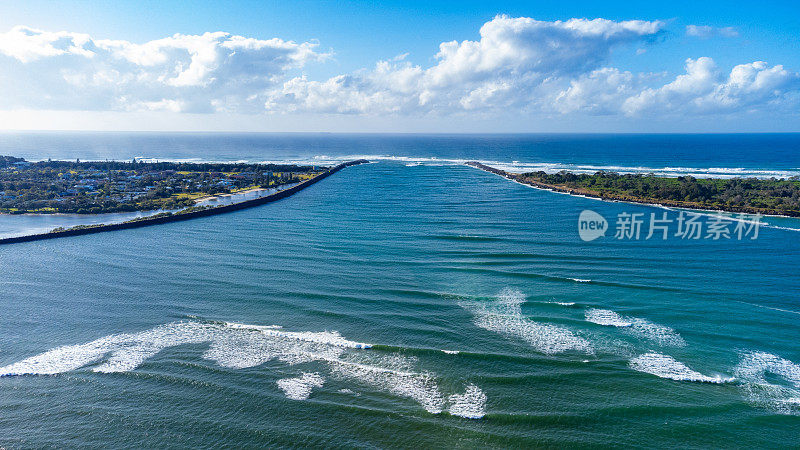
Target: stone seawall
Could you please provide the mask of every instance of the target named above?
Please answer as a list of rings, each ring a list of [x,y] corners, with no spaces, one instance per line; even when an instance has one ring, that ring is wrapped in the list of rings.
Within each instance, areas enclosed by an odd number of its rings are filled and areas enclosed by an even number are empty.
[[[340,164],[310,179],[304,181],[290,188],[276,192],[267,196],[223,206],[183,213],[176,213],[171,215],[140,219],[133,221],[114,224],[104,224],[75,229],[69,229],[38,234],[4,238],[0,239],[0,245],[14,243],[35,241],[63,237],[84,235],[110,231],[137,228],[154,225],[188,220],[231,212],[261,205],[279,200],[290,196],[347,167],[369,162],[365,160],[356,160]]]

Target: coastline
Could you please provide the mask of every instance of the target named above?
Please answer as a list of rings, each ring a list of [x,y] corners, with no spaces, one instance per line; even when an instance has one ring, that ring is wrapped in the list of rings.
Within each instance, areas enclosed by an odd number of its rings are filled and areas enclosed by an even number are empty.
[[[196,206],[200,203],[211,200],[215,199],[231,197],[237,195],[241,195],[259,191],[268,191],[269,189],[284,190],[279,188],[284,184],[280,184],[270,188],[254,187],[249,188],[238,191],[234,191],[227,194],[223,194],[211,195],[194,199],[195,205]],[[291,184],[290,182],[285,184]]]
[[[686,202],[663,199],[647,198],[640,198],[626,195],[604,194],[585,189],[572,188],[533,181],[529,179],[522,179],[520,174],[512,173],[486,165],[477,161],[467,161],[466,165],[500,176],[514,182],[535,188],[552,192],[611,202],[619,202],[667,208],[677,208],[700,211],[713,212],[741,213],[773,217],[796,218],[800,217],[800,211],[793,214],[779,213],[772,210],[750,207],[732,207],[725,209],[714,209],[691,202]]]
[[[4,238],[0,239],[0,245],[6,244],[35,241],[63,237],[84,235],[117,230],[137,228],[154,225],[188,220],[236,211],[276,201],[290,196],[347,167],[366,163],[366,160],[355,160],[340,164],[316,175],[312,178],[303,181],[289,188],[277,191],[269,195],[226,205],[182,212],[158,214],[120,223],[108,224],[102,224],[52,231],[44,233]]]

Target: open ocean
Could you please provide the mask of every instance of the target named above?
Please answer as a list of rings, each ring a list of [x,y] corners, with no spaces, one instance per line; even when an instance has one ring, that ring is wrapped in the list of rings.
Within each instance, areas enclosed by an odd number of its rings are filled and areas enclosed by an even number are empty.
[[[288,161],[321,165],[364,157],[376,163],[350,167],[285,200],[228,214],[138,229],[0,246],[0,447],[354,447],[489,447],[561,446],[708,447],[797,446],[800,423],[800,219],[767,218],[756,239],[616,239],[612,233],[588,243],[579,239],[577,217],[586,208],[608,218],[610,227],[619,213],[679,214],[659,207],[607,202],[537,190],[461,164],[474,159],[511,170],[655,172],[664,175],[789,177],[800,174],[800,135],[558,135],[452,136],[438,135],[2,133],[0,153],[35,159],[150,159],[202,161]],[[0,217],[0,230],[42,227],[40,217]]]

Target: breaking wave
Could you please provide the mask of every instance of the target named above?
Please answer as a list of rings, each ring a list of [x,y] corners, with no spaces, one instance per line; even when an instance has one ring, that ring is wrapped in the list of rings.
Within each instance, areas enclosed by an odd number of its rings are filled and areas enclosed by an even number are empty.
[[[462,302],[461,306],[473,313],[475,324],[480,327],[503,335],[522,339],[537,351],[547,354],[554,354],[572,350],[592,354],[594,351],[589,341],[577,335],[567,328],[555,325],[538,323],[528,319],[522,315],[521,305],[525,302],[525,297],[519,290],[505,289],[498,294],[495,301],[487,302]]]
[[[295,400],[304,400],[308,398],[311,392],[314,387],[322,387],[324,383],[324,378],[320,375],[316,373],[304,373],[300,377],[283,379],[276,381],[277,385],[283,390],[286,397]]]
[[[347,360],[332,361],[330,365],[331,371],[334,376],[355,381],[401,397],[409,398],[414,400],[430,413],[435,414],[441,413],[445,406],[445,400],[439,388],[434,375],[427,372],[419,373],[411,371],[411,367],[416,362],[416,358],[408,358],[397,356],[383,358],[381,367],[374,365],[371,361]]]
[[[747,399],[753,404],[767,408],[782,414],[800,414],[800,365],[772,354],[764,352],[745,352],[740,355],[740,360],[734,370],[734,374],[742,381],[741,386]],[[775,379],[768,381],[766,374],[771,374]]]
[[[730,382],[735,379],[731,377],[724,377],[720,375],[710,376],[704,375],[692,369],[670,356],[658,353],[647,353],[634,358],[630,360],[629,365],[631,368],[640,372],[651,374],[659,377],[679,381],[689,381],[719,384]]]
[[[625,174],[647,174],[652,173],[658,176],[672,177],[689,175],[699,178],[731,178],[736,177],[747,178],[751,177],[760,178],[787,178],[800,175],[800,169],[773,169],[734,167],[661,167],[622,165],[608,165],[565,163],[556,161],[548,162],[539,162],[479,160],[481,163],[513,173],[543,171],[547,173],[556,173],[563,170],[575,173],[593,174],[600,170]],[[264,160],[253,159],[243,160],[225,160],[201,158],[176,158],[158,157],[151,155],[138,155],[136,159],[145,162],[179,162],[242,163],[320,165],[333,165],[346,161],[361,159],[402,163],[407,166],[428,165],[438,166],[447,165],[462,165],[474,159],[468,159],[428,156],[405,156],[386,154],[364,154],[330,155],[321,154],[307,157]]]
[[[477,419],[482,418],[485,414],[485,406],[487,398],[485,394],[476,385],[468,385],[464,394],[454,394],[449,397],[450,404],[449,413],[452,415],[473,419]]]
[[[623,316],[611,310],[590,308],[585,312],[585,319],[590,322],[605,326],[610,326],[624,328],[626,332],[638,337],[650,340],[663,346],[680,347],[684,347],[686,343],[682,336],[673,329],[667,326],[654,323],[640,318]]]
[[[55,375],[91,366],[92,371],[100,373],[128,372],[136,369],[148,359],[166,348],[188,344],[209,344],[202,357],[224,367],[235,369],[256,367],[272,360],[280,361],[290,366],[315,361],[325,363],[334,377],[356,383],[368,385],[395,395],[412,399],[429,412],[436,414],[442,412],[449,402],[441,392],[435,374],[415,371],[416,358],[361,353],[352,351],[372,348],[370,344],[347,340],[337,332],[298,332],[284,331],[278,326],[262,326],[233,323],[205,322],[191,320],[171,323],[140,332],[110,335],[85,344],[62,346],[0,368],[0,376],[29,375]],[[296,400],[306,400],[314,388],[323,386],[325,379],[321,374],[304,372],[297,377],[278,380],[277,384],[287,397]],[[455,410],[476,411],[480,406],[469,406],[463,397],[453,397]],[[477,402],[480,396],[471,395]]]
[[[586,311],[585,316],[586,320],[593,323],[606,326],[625,327],[630,327],[633,323],[624,318],[617,313],[610,310],[596,309],[593,308]]]

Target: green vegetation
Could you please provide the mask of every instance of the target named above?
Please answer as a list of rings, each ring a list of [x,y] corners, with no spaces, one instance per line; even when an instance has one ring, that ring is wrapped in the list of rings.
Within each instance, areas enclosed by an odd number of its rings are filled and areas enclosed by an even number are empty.
[[[69,213],[86,214],[156,210],[176,210],[193,206],[199,198],[215,195],[232,193],[252,188],[266,188],[305,180],[325,169],[320,167],[277,164],[245,164],[146,162],[134,160],[130,162],[107,161],[101,162],[42,161],[33,163],[11,156],[0,156],[0,213]]]
[[[754,178],[712,179],[699,179],[689,176],[673,178],[657,177],[651,174],[619,174],[611,172],[598,172],[594,174],[576,174],[563,171],[552,175],[540,171],[531,173],[506,175],[520,182],[540,187],[614,200],[654,203],[690,208],[720,210],[738,212],[800,216],[800,179],[793,177],[789,179],[758,179]]]

